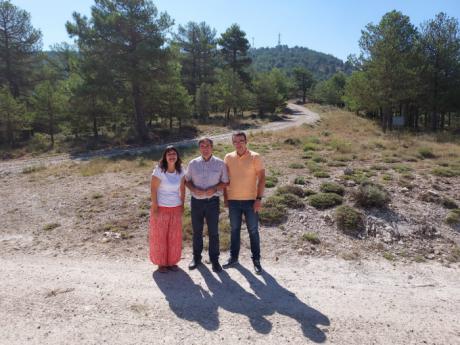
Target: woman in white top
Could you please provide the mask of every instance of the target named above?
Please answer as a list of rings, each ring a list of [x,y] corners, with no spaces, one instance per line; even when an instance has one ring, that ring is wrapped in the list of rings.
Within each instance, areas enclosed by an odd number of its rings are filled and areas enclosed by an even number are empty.
[[[172,146],[168,146],[164,151],[161,159],[152,174],[151,185],[151,204],[150,227],[149,239],[150,245],[150,258],[153,263],[159,266],[158,271],[165,274],[169,269],[173,271],[179,270],[177,264],[181,258],[182,240],[182,218],[185,195],[185,189],[184,172],[181,165],[181,161],[179,153],[176,148]]]

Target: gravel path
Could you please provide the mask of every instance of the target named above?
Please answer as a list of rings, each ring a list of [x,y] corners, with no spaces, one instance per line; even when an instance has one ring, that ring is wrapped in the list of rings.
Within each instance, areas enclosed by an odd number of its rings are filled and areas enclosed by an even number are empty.
[[[161,149],[168,145],[185,146],[196,144],[196,139],[191,139],[178,142],[169,143],[161,145],[152,145],[141,147],[137,147],[122,149],[107,149],[95,151],[77,155],[64,154],[43,156],[35,158],[27,158],[4,161],[0,161],[0,177],[5,175],[21,173],[25,169],[40,166],[47,166],[59,164],[71,161],[77,162],[86,161],[90,159],[103,157],[107,158],[124,155],[135,155]],[[313,123],[319,120],[318,114],[302,106],[290,103],[286,106],[291,110],[292,114],[287,116],[285,120],[276,122],[272,122],[255,129],[246,131],[249,133],[254,133],[262,131],[271,131],[284,129],[298,126],[304,123]],[[231,136],[231,132],[212,136],[210,137],[217,142],[228,140]]]
[[[281,259],[275,262],[264,262],[266,272],[260,277],[254,275],[248,259],[243,259],[242,265],[215,275],[207,265],[191,272],[186,269],[186,259],[180,263],[181,271],[162,274],[154,271],[148,260],[121,259],[116,261],[99,258],[40,257],[19,255],[0,258],[2,285],[0,293],[0,343],[9,345],[22,344],[202,344],[309,344],[317,343],[336,344],[458,344],[460,340],[460,287],[457,268],[449,268],[434,264],[395,266],[387,262],[351,262],[338,259],[300,258]]]

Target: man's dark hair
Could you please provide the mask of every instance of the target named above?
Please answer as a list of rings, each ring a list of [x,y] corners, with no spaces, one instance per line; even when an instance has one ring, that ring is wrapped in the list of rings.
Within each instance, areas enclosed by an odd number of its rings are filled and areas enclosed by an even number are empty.
[[[239,132],[234,132],[232,135],[232,139],[237,136],[241,136],[244,137],[244,140],[247,141],[246,133],[242,131],[237,131]]]

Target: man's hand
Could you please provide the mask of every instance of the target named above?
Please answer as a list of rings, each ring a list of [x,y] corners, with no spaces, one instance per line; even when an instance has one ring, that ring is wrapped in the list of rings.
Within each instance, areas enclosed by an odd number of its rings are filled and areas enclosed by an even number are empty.
[[[261,208],[262,208],[262,204],[261,200],[256,199],[254,202],[254,212],[258,213]]]
[[[195,187],[193,192],[195,195],[200,197],[207,196],[207,192],[203,190],[196,188]]]
[[[208,197],[212,196],[213,195],[217,192],[217,188],[216,187],[213,187],[209,188],[205,191],[205,195]]]

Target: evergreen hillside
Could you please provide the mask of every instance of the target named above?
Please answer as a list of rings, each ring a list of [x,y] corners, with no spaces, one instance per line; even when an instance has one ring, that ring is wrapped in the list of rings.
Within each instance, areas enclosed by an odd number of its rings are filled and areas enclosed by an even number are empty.
[[[269,48],[259,48],[251,49],[249,54],[253,61],[252,67],[258,72],[264,71],[268,71],[276,67],[289,73],[296,67],[304,67],[311,71],[316,79],[321,80],[327,79],[337,72],[342,71],[346,73],[351,73],[351,66],[347,63],[331,55],[319,52],[303,47],[299,47],[295,46],[290,48],[286,45]]]

